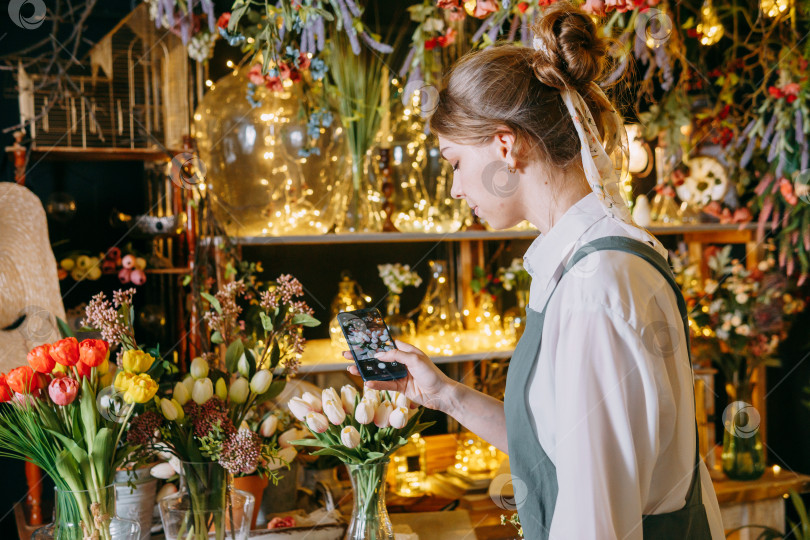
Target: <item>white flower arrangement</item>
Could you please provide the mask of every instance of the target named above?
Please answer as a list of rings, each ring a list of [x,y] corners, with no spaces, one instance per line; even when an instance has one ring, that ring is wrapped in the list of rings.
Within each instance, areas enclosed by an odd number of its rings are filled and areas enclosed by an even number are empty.
[[[411,270],[409,265],[403,265],[399,263],[389,264],[378,265],[379,274],[391,294],[401,294],[404,287],[409,286],[417,287],[421,285],[422,279],[416,272]]]
[[[509,267],[502,267],[498,269],[498,274],[505,290],[510,291],[514,288],[521,290],[526,290],[529,286],[531,278],[529,274],[525,269],[523,265],[523,259],[519,258],[514,258]]]

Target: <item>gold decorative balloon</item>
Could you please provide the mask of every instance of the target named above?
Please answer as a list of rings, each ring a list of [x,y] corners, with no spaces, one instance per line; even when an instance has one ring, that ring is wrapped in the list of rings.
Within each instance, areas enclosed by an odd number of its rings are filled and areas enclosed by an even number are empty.
[[[246,67],[218,80],[201,102],[193,117],[200,157],[206,169],[206,186],[213,199],[212,208],[230,235],[239,236],[266,236],[322,234],[328,232],[335,223],[339,206],[335,202],[346,196],[351,187],[350,161],[347,155],[343,131],[336,114],[329,127],[317,127],[320,134],[316,141],[308,136],[307,118],[303,111],[300,87],[286,80],[282,91],[271,91],[262,86],[257,87],[253,99],[261,104],[254,108],[247,98],[249,81]]]

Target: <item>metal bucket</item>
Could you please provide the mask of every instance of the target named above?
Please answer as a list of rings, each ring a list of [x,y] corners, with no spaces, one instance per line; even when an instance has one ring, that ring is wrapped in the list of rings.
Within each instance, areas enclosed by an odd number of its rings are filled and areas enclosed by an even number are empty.
[[[115,476],[116,488],[116,512],[119,517],[136,521],[140,524],[140,540],[149,540],[151,536],[151,531],[153,519],[153,511],[156,503],[157,479],[150,475],[151,466],[135,470],[133,481],[135,486],[134,491],[128,484],[130,477],[130,471],[118,471]]]

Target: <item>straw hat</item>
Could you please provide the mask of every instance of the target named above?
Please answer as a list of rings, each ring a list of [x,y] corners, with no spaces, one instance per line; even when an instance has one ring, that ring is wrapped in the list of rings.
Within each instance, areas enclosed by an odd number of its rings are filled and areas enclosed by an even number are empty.
[[[64,319],[65,313],[60,292],[56,261],[50,246],[46,215],[39,198],[26,188],[15,183],[0,182],[0,372],[6,372],[14,367],[26,364],[26,353],[35,346],[57,340],[59,336],[55,316]]]

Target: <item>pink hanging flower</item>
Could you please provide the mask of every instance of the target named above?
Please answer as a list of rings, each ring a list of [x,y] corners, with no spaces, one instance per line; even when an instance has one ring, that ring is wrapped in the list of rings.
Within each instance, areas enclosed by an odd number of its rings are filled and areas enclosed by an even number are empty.
[[[481,19],[485,18],[498,9],[498,3],[494,0],[477,0],[472,15],[474,17]]]
[[[66,406],[72,403],[78,394],[79,384],[77,380],[69,377],[62,377],[64,378],[53,379],[48,387],[48,392],[51,399],[55,404],[62,406]]]
[[[600,16],[604,16],[606,13],[606,9],[605,0],[586,0],[585,4],[581,8],[587,13]]]

